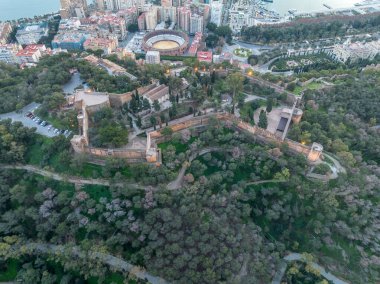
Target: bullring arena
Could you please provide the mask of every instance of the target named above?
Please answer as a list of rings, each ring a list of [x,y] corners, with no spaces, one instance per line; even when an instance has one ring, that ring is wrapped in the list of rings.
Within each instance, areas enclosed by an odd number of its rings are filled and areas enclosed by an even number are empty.
[[[159,30],[151,32],[144,36],[143,41],[142,47],[145,52],[150,51],[159,51],[161,55],[181,55],[186,52],[189,44],[189,37],[184,33],[179,31],[167,30]]]

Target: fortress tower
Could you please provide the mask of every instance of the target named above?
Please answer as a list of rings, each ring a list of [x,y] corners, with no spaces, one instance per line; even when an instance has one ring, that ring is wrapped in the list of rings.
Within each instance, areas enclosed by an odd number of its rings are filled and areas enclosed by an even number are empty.
[[[317,143],[314,142],[311,147],[310,151],[307,157],[308,161],[312,162],[316,162],[320,157],[323,151],[323,146],[321,144]]]

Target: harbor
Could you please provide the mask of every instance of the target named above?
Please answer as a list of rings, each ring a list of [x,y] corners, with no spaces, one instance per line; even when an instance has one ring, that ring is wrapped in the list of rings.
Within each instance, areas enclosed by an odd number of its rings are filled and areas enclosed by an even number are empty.
[[[380,0],[366,0],[362,1],[354,0],[333,0],[329,1],[323,0],[317,0],[312,2],[308,1],[289,0],[285,3],[280,0],[274,0],[269,3],[263,0],[262,3],[266,8],[272,10],[281,15],[281,18],[308,17],[313,17],[323,15],[356,15],[380,12]]]

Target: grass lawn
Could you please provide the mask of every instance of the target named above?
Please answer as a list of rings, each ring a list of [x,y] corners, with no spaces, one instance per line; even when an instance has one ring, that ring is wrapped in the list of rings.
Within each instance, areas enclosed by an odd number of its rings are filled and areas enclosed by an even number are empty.
[[[320,88],[323,84],[321,83],[315,82],[313,82],[303,87],[297,85],[293,93],[298,96],[300,95],[302,91],[309,90],[316,90]]]
[[[19,261],[14,259],[11,259],[6,262],[6,270],[2,271],[0,271],[0,281],[2,282],[11,281],[15,279],[20,265]]]

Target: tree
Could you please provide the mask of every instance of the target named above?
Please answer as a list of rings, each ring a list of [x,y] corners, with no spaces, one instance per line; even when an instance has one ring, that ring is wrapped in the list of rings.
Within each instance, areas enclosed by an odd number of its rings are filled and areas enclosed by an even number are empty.
[[[150,119],[150,121],[152,125],[154,128],[155,131],[156,129],[156,118],[153,116],[151,116]]]
[[[273,100],[272,98],[268,98],[267,101],[266,112],[269,113],[272,111],[273,107]]]
[[[215,32],[217,28],[217,25],[214,23],[211,22],[207,24],[206,28],[211,32]]]
[[[120,125],[115,125],[109,124],[103,127],[100,127],[99,132],[99,136],[101,145],[105,145],[115,147],[119,147],[128,143],[128,131],[124,126]]]
[[[150,103],[148,99],[144,98],[143,101],[143,106],[142,106],[144,110],[150,110],[151,108],[151,107]]]
[[[260,128],[267,129],[268,123],[267,119],[267,115],[265,111],[263,110],[262,109],[259,116],[259,120],[258,125]]]
[[[228,26],[221,26],[217,27],[217,28],[215,32],[218,36],[226,38],[231,37],[232,33],[232,31],[230,27]]]
[[[137,32],[138,30],[138,24],[136,23],[132,23],[128,25],[128,32],[133,33]]]
[[[227,77],[226,82],[227,86],[228,86],[231,93],[232,99],[232,112],[233,114],[235,110],[235,106],[237,102],[238,97],[236,96],[243,90],[243,86],[244,78],[239,72],[236,72],[231,74]]]
[[[159,103],[158,100],[154,100],[153,103],[153,107],[156,112],[160,111],[161,108]]]
[[[288,84],[286,88],[287,90],[293,92],[295,90],[296,86],[297,85],[293,82],[292,82]]]
[[[165,128],[161,130],[161,134],[165,136],[169,136],[173,134],[173,130],[169,127],[165,127]]]
[[[217,35],[211,34],[207,36],[205,40],[206,44],[207,47],[210,48],[214,48],[218,45],[219,39],[219,37]]]

